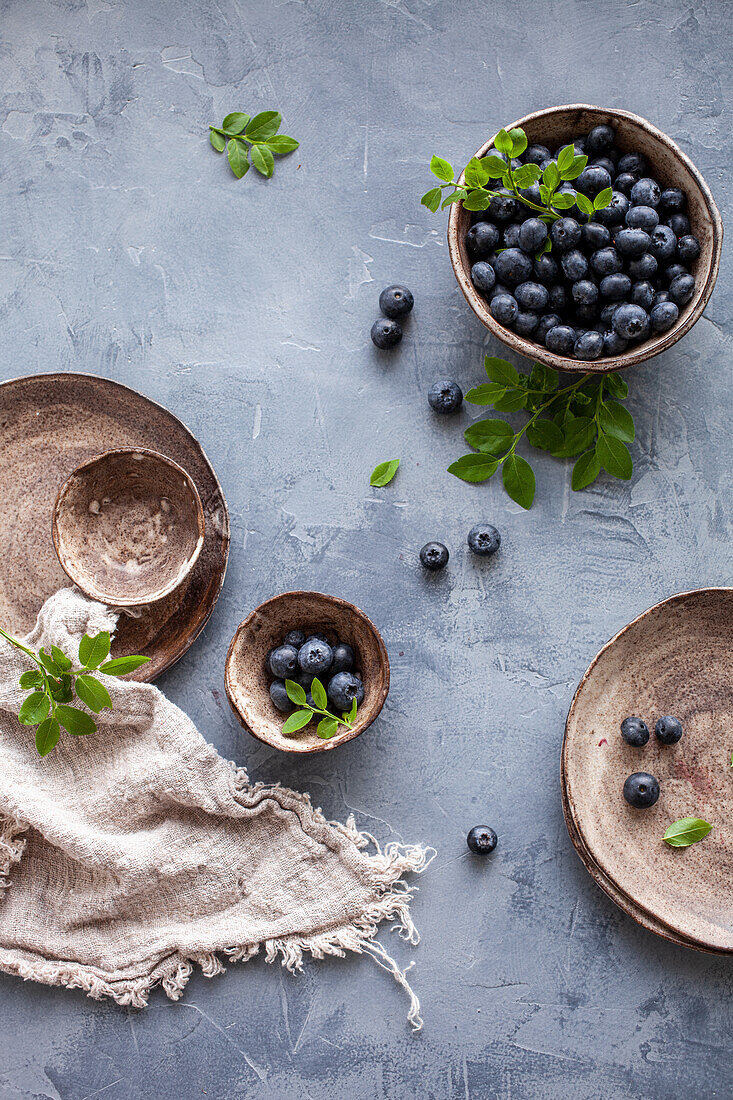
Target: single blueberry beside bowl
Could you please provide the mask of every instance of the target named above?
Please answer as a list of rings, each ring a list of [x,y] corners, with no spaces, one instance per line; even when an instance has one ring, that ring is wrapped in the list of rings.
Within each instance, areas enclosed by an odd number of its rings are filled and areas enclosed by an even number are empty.
[[[631,716],[624,719],[621,724],[621,733],[624,740],[627,744],[636,747],[643,747],[649,740],[650,734],[646,723],[641,719],[635,716]]]
[[[659,798],[660,788],[658,780],[651,773],[637,772],[629,776],[626,780],[623,787],[623,796],[630,805],[635,808],[648,808],[655,804]]]
[[[476,854],[485,855],[493,852],[497,845],[498,839],[496,832],[491,828],[487,826],[474,826],[469,832],[466,839],[467,845],[470,851]]]
[[[379,308],[386,317],[394,319],[406,315],[413,309],[414,303],[413,295],[408,288],[398,285],[393,285],[384,289],[379,296]]]
[[[437,542],[429,542],[422,547],[419,553],[420,561],[424,568],[430,571],[436,571],[441,570],[446,566],[449,559],[449,552],[447,548],[444,544]]]
[[[402,330],[397,321],[382,317],[375,321],[371,329],[371,338],[376,347],[382,350],[390,349],[398,344],[402,338]]]
[[[478,523],[472,527],[467,536],[467,543],[472,552],[480,556],[491,556],[497,552],[501,543],[500,532],[492,525],[488,523]]]
[[[433,410],[440,414],[451,414],[459,409],[463,400],[463,392],[455,382],[448,380],[440,380],[432,385],[428,393],[428,403]]]
[[[679,718],[671,716],[659,717],[655,725],[655,734],[659,741],[666,745],[672,745],[677,743],[683,735],[683,728],[682,723]]]

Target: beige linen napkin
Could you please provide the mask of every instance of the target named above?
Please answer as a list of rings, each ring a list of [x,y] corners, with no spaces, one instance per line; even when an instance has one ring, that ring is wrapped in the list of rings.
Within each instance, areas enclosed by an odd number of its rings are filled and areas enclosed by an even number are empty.
[[[223,971],[221,958],[244,962],[263,948],[268,962],[279,956],[291,972],[300,969],[304,951],[316,957],[366,952],[393,974],[411,996],[409,1022],[420,1028],[419,1004],[400,968],[375,939],[380,921],[393,921],[411,945],[419,939],[410,915],[411,888],[403,881],[404,872],[424,870],[432,850],[392,843],[370,856],[364,850],[373,838],[357,831],[353,817],[344,825],[327,821],[305,793],[250,782],[245,771],[222,759],[189,719],[154,686],[104,678],[115,708],[98,716],[99,732],[83,738],[63,734],[57,747],[45,759],[37,756],[32,731],[18,724],[17,713],[23,698],[17,679],[31,662],[0,639],[0,969],[45,983],[83,989],[93,998],[112,997],[118,1004],[145,1007],[151,989],[159,983],[171,999],[179,999],[196,962],[208,977]],[[26,644],[35,649],[53,644],[74,655],[82,634],[115,629],[116,615],[68,588],[48,599]]]

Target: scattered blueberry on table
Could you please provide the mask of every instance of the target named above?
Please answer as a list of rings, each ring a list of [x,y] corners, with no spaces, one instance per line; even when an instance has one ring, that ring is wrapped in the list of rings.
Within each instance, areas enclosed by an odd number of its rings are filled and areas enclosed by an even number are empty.
[[[653,775],[643,772],[637,772],[629,776],[624,783],[623,795],[628,804],[635,808],[649,808],[657,802],[660,794],[660,783]]]
[[[449,552],[446,546],[439,542],[429,542],[422,547],[419,553],[420,561],[424,568],[430,571],[436,571],[441,570],[447,565],[449,558]]]
[[[497,552],[501,543],[501,537],[499,531],[492,525],[488,523],[478,523],[472,527],[467,536],[468,548],[475,554],[481,556],[491,556]]]
[[[403,333],[401,327],[397,321],[386,318],[379,318],[373,325],[371,329],[371,338],[376,347],[382,350],[390,349],[395,346],[401,341]]]
[[[442,414],[450,414],[458,410],[463,402],[463,394],[461,389],[456,383],[449,380],[442,380],[433,384],[428,392],[428,403],[435,412]]]
[[[497,845],[498,839],[496,832],[491,828],[487,826],[474,826],[469,832],[466,839],[468,848],[474,853],[484,855],[493,852]]]

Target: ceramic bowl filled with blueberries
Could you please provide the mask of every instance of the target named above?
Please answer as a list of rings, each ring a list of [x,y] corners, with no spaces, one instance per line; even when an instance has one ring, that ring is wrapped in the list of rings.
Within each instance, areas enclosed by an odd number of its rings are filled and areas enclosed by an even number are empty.
[[[709,189],[697,169],[671,139],[642,118],[627,112],[582,105],[571,105],[534,112],[497,134],[479,150],[472,161],[475,180],[495,193],[485,209],[465,209],[482,201],[455,202],[451,208],[448,237],[451,262],[464,295],[481,321],[501,340],[518,353],[562,371],[609,371],[636,364],[665,350],[689,330],[703,312],[716,280],[722,245],[722,222]],[[498,171],[502,160],[528,185],[513,192],[499,176],[484,182],[477,161]],[[505,134],[524,132],[512,150],[495,147],[507,144]],[[547,207],[548,183],[559,204]]]
[[[290,753],[308,753],[328,749],[358,736],[376,719],[389,691],[390,670],[386,649],[377,628],[359,608],[339,598],[316,592],[299,591],[280,594],[262,604],[241,623],[230,645],[226,663],[225,682],[229,702],[243,727],[260,740]]]

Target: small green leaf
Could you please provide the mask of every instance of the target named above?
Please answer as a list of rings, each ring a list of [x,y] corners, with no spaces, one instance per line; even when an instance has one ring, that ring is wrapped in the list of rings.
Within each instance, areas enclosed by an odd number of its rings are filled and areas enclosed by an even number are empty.
[[[91,638],[87,633],[82,637],[79,647],[79,661],[87,669],[97,668],[109,653],[111,643],[110,632],[104,631]]]
[[[244,113],[238,112],[229,113],[224,119],[221,128],[233,135],[242,133],[247,126],[250,120],[250,116]]]
[[[549,205],[551,195],[551,191],[545,183],[540,183],[539,188],[541,200],[546,206]],[[552,218],[552,215],[540,215],[541,220],[548,217]]]
[[[465,181],[468,188],[480,188],[485,186],[488,182],[490,178],[489,169],[485,161],[474,156],[469,162],[464,171]]]
[[[557,156],[557,162],[558,168],[561,174],[571,166],[575,155],[575,151],[573,145],[567,145],[560,150]]]
[[[316,677],[312,682],[311,687],[311,694],[316,706],[322,710],[326,709],[328,705],[328,700],[326,691],[320,680]]]
[[[545,254],[551,252],[552,248],[552,242],[549,236],[545,240],[543,244],[540,248],[535,254],[535,259],[538,260]]]
[[[536,484],[534,472],[528,462],[520,456],[515,453],[508,456],[503,465],[502,477],[504,486],[509,496],[522,507],[528,510],[531,506],[534,498]]]
[[[41,722],[36,731],[35,740],[37,751],[42,757],[48,754],[55,747],[59,740],[60,736],[60,726],[58,721],[52,717],[48,717]]]
[[[433,212],[437,211],[441,201],[442,192],[439,186],[427,191],[421,198],[421,204],[425,206]]]
[[[487,480],[494,474],[499,464],[497,460],[484,453],[476,454],[472,453],[463,456],[448,467],[448,472],[466,482],[475,483]]]
[[[73,695],[71,688],[72,680],[70,675],[63,675],[60,681],[55,682],[56,686],[52,690],[52,695],[54,700],[59,703],[66,703],[71,702]]]
[[[594,210],[593,204],[585,195],[580,192],[576,192],[575,203],[582,213],[589,217],[593,214]]]
[[[274,159],[271,149],[265,144],[256,143],[251,146],[250,153],[252,163],[259,173],[268,178],[272,177],[274,170]]]
[[[24,689],[28,689],[44,685],[43,684],[43,677],[41,671],[29,670],[22,673],[19,680],[20,687]]]
[[[462,201],[467,197],[467,193],[465,189],[461,188],[457,188],[453,193],[446,196],[442,201],[441,208],[444,209],[451,204]]]
[[[276,134],[280,126],[282,120],[279,112],[270,110],[258,114],[251,119],[246,127],[245,135],[251,142],[259,142],[267,140]]]
[[[106,707],[112,711],[112,702],[109,693],[104,685],[94,677],[88,674],[76,676],[75,689],[78,696],[93,713],[98,713]]]
[[[545,184],[550,190],[552,193],[560,182],[560,175],[557,164],[552,160],[545,168],[543,171],[543,180]]]
[[[212,129],[210,129],[209,135],[209,139],[212,146],[218,153],[222,153],[224,151],[226,144],[226,140],[223,135]]]
[[[676,821],[667,828],[662,839],[669,845],[673,847],[686,847],[701,840],[711,832],[712,825],[701,819],[694,817],[686,817]]]
[[[354,698],[350,709],[348,713],[343,715],[344,720],[349,724],[352,724],[356,717],[357,713],[357,702],[356,698]]]
[[[541,170],[538,165],[532,164],[526,164],[519,167],[513,174],[514,183],[518,189],[522,190],[530,187],[537,182],[541,175]]]
[[[595,420],[591,417],[580,416],[575,418],[567,425],[563,447],[558,449],[556,457],[571,457],[585,450],[595,442],[597,431]]]
[[[619,373],[609,373],[605,378],[605,385],[609,392],[615,397],[622,400],[628,396],[628,385]]]
[[[98,671],[107,675],[116,677],[123,676],[134,671],[149,661],[150,657],[135,655],[131,655],[112,659],[100,665]]]
[[[394,477],[400,464],[400,459],[383,461],[375,467],[370,477],[370,485],[374,487],[383,487],[390,483]]]
[[[43,648],[41,648],[38,655],[39,660],[46,670],[56,677],[62,675],[63,671],[55,662],[51,656],[47,654]]]
[[[511,155],[513,146],[513,140],[509,133],[503,128],[498,133],[494,141],[494,146],[499,153]]]
[[[228,161],[232,171],[239,180],[246,174],[250,166],[248,156],[248,146],[242,138],[233,138],[228,141],[227,152]]]
[[[512,141],[511,150],[511,154],[512,158],[516,158],[520,157],[527,147],[528,141],[525,132],[520,128],[514,128],[508,133]]]
[[[527,429],[526,436],[531,445],[539,449],[553,451],[564,443],[563,431],[551,420],[542,418],[537,420]]]
[[[515,386],[519,384],[519,373],[513,365],[504,359],[488,356],[486,356],[484,362],[486,373],[490,381],[498,383],[504,387]]]
[[[592,483],[599,475],[601,467],[595,449],[586,452],[575,462],[572,473],[571,486],[574,491],[580,491]]]
[[[488,453],[496,454],[509,447],[515,433],[513,429],[506,421],[499,419],[486,419],[477,421],[464,431],[464,437],[470,446]]]
[[[527,392],[519,389],[514,390],[507,390],[503,396],[494,401],[493,405],[497,411],[508,412],[515,412],[526,407],[528,396]]]
[[[305,704],[307,696],[305,690],[301,685],[294,681],[286,679],[285,684],[287,695],[291,702],[301,706]]]
[[[330,717],[325,717],[318,723],[317,730],[317,734],[320,739],[330,739],[337,733],[338,727],[338,722],[336,718]]]
[[[635,427],[633,418],[628,410],[616,401],[610,400],[601,405],[599,413],[599,420],[602,430],[608,435],[613,436],[626,442],[632,442],[635,437]]]
[[[544,394],[553,392],[557,389],[559,381],[559,375],[557,371],[550,367],[539,363],[535,363],[532,368],[529,378],[529,382],[530,388],[539,390]]]
[[[446,160],[435,155],[430,160],[430,170],[436,177],[446,182],[452,182],[454,178],[454,170],[452,165]]]
[[[466,393],[465,400],[470,403],[483,406],[491,405],[498,399],[504,396],[506,392],[505,386],[494,383],[485,383],[473,388]]]
[[[594,210],[598,210],[603,209],[611,203],[613,196],[613,192],[611,188],[606,188],[599,193],[595,198],[593,202]]]
[[[266,144],[275,155],[285,155],[293,151],[298,148],[300,143],[295,139],[289,136],[278,134],[266,140]]]
[[[95,732],[97,728],[96,724],[90,715],[74,707],[63,704],[56,707],[56,716],[62,727],[72,734],[78,736],[84,736]]]
[[[470,211],[479,211],[487,209],[490,205],[491,197],[487,192],[479,190],[474,190],[469,193],[463,202],[464,208]]]
[[[283,725],[282,730],[283,735],[288,735],[298,731],[308,724],[312,719],[314,713],[310,710],[301,710],[295,712],[288,717]]]
[[[28,696],[24,700],[19,710],[18,719],[21,724],[28,726],[36,725],[40,722],[47,716],[50,709],[50,700],[44,691],[34,691]]]
[[[507,162],[501,157],[494,155],[490,155],[482,159],[485,165],[486,165],[490,179],[503,178],[506,176],[508,168]]]
[[[576,205],[576,194],[573,192],[556,192],[552,198],[552,207],[559,210],[569,209],[575,205]]]
[[[72,668],[72,662],[63,652],[59,647],[52,645],[51,648],[51,654],[56,666],[64,672],[65,672]]]
[[[597,454],[602,467],[612,476],[622,480],[629,480],[632,475],[633,466],[631,456],[625,444],[620,439],[604,434],[600,434],[597,445]]]
[[[574,158],[572,166],[572,174],[569,178],[575,178],[580,175],[587,165],[588,163],[588,157],[585,155],[579,155]]]

